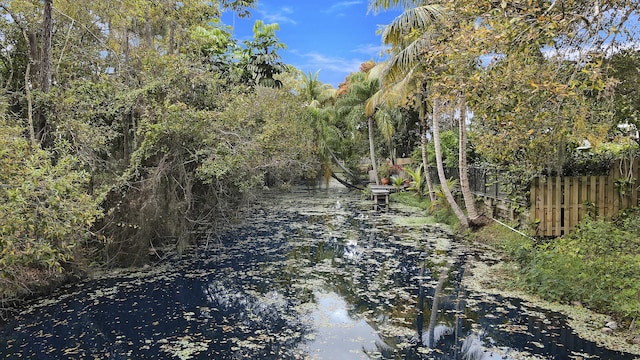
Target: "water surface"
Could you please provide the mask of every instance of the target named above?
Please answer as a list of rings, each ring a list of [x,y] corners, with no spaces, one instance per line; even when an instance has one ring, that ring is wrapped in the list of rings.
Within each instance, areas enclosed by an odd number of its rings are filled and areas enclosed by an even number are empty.
[[[247,210],[242,224],[225,229],[203,229],[200,244],[183,256],[170,259],[145,270],[121,271],[65,288],[51,296],[35,301],[12,322],[0,328],[0,358],[155,359],[520,359],[634,359],[632,355],[609,351],[576,336],[562,315],[542,310],[515,299],[474,292],[461,286],[466,259],[475,256],[457,241],[444,226],[428,224],[419,212],[392,205],[387,211],[380,211],[358,193],[332,187],[328,191],[310,192],[299,189],[290,194],[266,199],[263,204]]]

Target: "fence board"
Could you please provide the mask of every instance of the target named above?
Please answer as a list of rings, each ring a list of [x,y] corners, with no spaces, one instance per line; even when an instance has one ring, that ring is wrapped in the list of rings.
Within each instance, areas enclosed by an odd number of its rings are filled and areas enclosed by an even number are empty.
[[[584,217],[593,212],[595,216],[607,219],[617,216],[620,210],[639,205],[640,189],[639,183],[640,173],[640,162],[636,160],[631,164],[617,164],[608,176],[553,177],[535,178],[532,182],[530,190],[530,221],[538,223],[536,234],[547,236],[559,236],[569,233]],[[634,179],[631,183],[625,183],[620,179]]]
[[[581,196],[580,201],[580,219],[584,219],[587,214],[589,210],[589,198],[587,194],[589,194],[589,176],[580,176],[580,180],[582,181],[580,188],[580,192]]]
[[[557,232],[562,233],[563,230],[561,225],[563,204],[563,199],[562,195],[563,187],[563,179],[559,177],[556,177],[554,182],[554,193],[553,200],[554,198],[553,210],[554,216],[553,223],[554,221],[553,231],[557,233]]]
[[[553,217],[555,214],[555,210],[553,202],[553,178],[548,178],[545,184],[546,185],[545,189],[547,194],[545,201],[545,212],[544,216],[545,222],[545,229],[547,229],[544,235],[548,235],[553,233]]]
[[[567,228],[571,229],[577,224],[580,218],[580,211],[581,203],[579,195],[580,183],[580,178],[576,177],[571,178],[571,189],[570,193],[571,195],[568,202],[571,205],[570,222]]]
[[[606,178],[598,177],[597,178],[597,187],[598,197],[596,202],[599,216],[603,216],[606,217],[607,215],[607,210],[606,212],[607,207],[605,194],[605,190]]]
[[[530,195],[530,222],[535,223],[541,218],[539,210],[541,206],[539,198],[539,188],[540,178],[534,178],[532,184]]]

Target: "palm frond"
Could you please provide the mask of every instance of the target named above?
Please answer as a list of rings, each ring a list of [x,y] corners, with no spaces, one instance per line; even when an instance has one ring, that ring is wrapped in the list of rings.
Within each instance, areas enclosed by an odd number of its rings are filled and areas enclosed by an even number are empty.
[[[376,112],[375,117],[375,122],[379,130],[383,136],[386,141],[389,142],[392,140],[395,130],[395,117],[399,115],[393,112],[398,110],[396,109],[388,108],[384,108],[380,111]]]
[[[405,9],[417,6],[425,2],[422,0],[370,0],[368,8],[368,12],[373,12],[375,15],[381,11],[392,8],[400,8]]]
[[[417,39],[416,39],[405,47],[396,52],[388,62],[387,69],[387,77],[398,79],[401,77],[397,73],[402,73],[413,68],[422,61],[425,54],[432,45],[432,40],[430,34],[425,34]]]
[[[380,89],[367,100],[365,104],[365,116],[372,116],[375,112],[377,108],[385,103],[387,94],[383,89]]]
[[[432,25],[446,18],[445,8],[439,4],[430,4],[406,10],[392,21],[389,25],[386,26],[382,32],[382,39],[385,44],[396,46],[401,46],[407,41],[421,36]]]

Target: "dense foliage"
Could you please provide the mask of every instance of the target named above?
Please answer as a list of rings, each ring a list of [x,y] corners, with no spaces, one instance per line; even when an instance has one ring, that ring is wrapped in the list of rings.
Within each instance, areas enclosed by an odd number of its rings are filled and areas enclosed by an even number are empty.
[[[524,237],[498,225],[484,230],[474,237],[487,241],[503,251],[513,263],[516,269],[513,273],[516,285],[547,300],[570,304],[580,304],[593,310],[612,315],[623,320],[627,325],[640,314],[640,301],[639,297],[640,281],[638,275],[640,271],[640,238],[638,234],[638,209],[625,214],[615,222],[587,219],[582,222],[574,233],[566,237],[544,241],[538,241]]]
[[[606,171],[612,160],[636,157],[638,145],[628,137],[638,122],[638,53],[631,50],[609,52],[638,37],[636,28],[625,25],[638,14],[638,3],[572,1],[559,6],[532,2],[474,2],[455,0],[436,5],[422,1],[369,1],[373,10],[401,6],[405,12],[383,31],[383,41],[392,47],[387,64],[364,63],[336,91],[282,62],[279,52],[286,47],[277,37],[278,25],[256,21],[253,39],[237,41],[231,28],[220,23],[221,12],[230,10],[246,17],[255,0],[177,1],[122,0],[118,3],[78,0],[0,1],[0,80],[3,90],[0,129],[0,221],[0,300],[31,291],[34,282],[45,284],[90,262],[105,266],[141,264],[160,254],[158,247],[181,252],[202,228],[220,226],[232,220],[235,211],[262,191],[300,181],[314,181],[322,174],[328,179],[338,166],[357,188],[369,168],[378,177],[378,164],[391,163],[397,157],[416,153],[409,189],[440,207],[442,221],[455,216],[462,225],[469,222],[451,192],[460,187],[468,215],[475,212],[467,180],[448,184],[439,166],[440,188],[432,187],[430,171],[420,171],[416,164],[459,166],[465,172],[467,159],[509,170],[510,196],[520,204],[529,180],[537,174],[594,174]],[[600,310],[611,304],[624,316],[637,316],[637,308],[624,306],[630,290],[607,297],[611,287],[631,289],[638,273],[633,230],[637,217],[613,229],[600,222],[587,222],[573,235],[545,245],[525,243],[522,261],[524,283],[552,299],[573,298]],[[603,279],[589,295],[569,286],[576,277],[586,286],[589,279]],[[610,281],[605,271],[618,254],[615,280]],[[594,145],[587,153],[575,149],[586,139]],[[467,148],[467,127],[471,145]]]
[[[103,214],[95,198],[87,193],[90,175],[83,170],[80,161],[74,156],[30,147],[29,143],[21,134],[23,130],[9,121],[3,116],[0,120],[0,225],[0,299],[11,299],[30,291],[34,287],[46,286],[49,279],[64,279],[63,273],[76,263],[84,259],[84,249],[95,236],[91,233],[92,225]]]
[[[20,0],[0,3],[0,39],[3,49],[0,64],[0,79],[5,90],[0,133],[1,236],[0,241],[0,300],[6,300],[44,286],[57,279],[86,270],[88,263],[105,266],[141,264],[164,251],[182,251],[202,228],[221,226],[233,219],[234,212],[266,187],[276,187],[319,176],[320,156],[304,97],[297,94],[298,71],[281,63],[279,51],[285,47],[275,35],[279,25],[256,22],[253,39],[240,43],[231,36],[231,29],[219,23],[221,11],[235,11],[244,17],[254,1],[210,2],[195,0],[157,4],[142,0],[125,0],[117,7],[89,1],[62,1],[38,3]]]
[[[602,312],[613,312],[628,319],[632,319],[640,315],[640,303],[638,297],[640,266],[640,237],[637,231],[625,225],[627,221],[617,224],[610,222],[586,220],[570,235],[535,247],[521,270],[522,279],[528,289],[550,300],[568,302],[578,301],[587,307]],[[633,219],[633,223],[637,223],[639,219]]]

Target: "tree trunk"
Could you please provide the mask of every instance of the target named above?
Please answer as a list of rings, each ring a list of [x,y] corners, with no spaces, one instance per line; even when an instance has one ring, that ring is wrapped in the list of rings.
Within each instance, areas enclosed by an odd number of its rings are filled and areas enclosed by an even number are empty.
[[[130,151],[129,152],[130,146],[130,137],[129,132],[130,134],[129,120],[128,122],[129,115],[124,113],[121,117],[122,121],[121,120],[122,127],[123,139],[123,143],[122,147],[123,151],[123,158],[127,166],[129,165]]]
[[[130,120],[129,122],[130,113],[122,114],[121,121],[123,140],[122,149],[124,154],[122,155],[126,165],[129,166],[130,162],[130,142],[129,133],[130,129],[129,126]],[[129,74],[130,65],[129,67],[130,57],[129,30],[125,26],[124,47],[124,72],[123,72],[125,83],[127,87],[130,85],[130,72]]]
[[[369,140],[370,154],[370,158],[372,165],[373,172],[376,185],[380,184],[379,178],[377,172],[377,166],[375,158],[375,146],[373,138],[373,117],[369,115],[368,120],[368,128]]]
[[[42,37],[40,56],[40,89],[44,94],[48,94],[50,92],[51,82],[51,48],[52,26],[52,4],[53,0],[44,0],[43,20],[41,37]],[[36,136],[41,142],[46,131],[47,123],[47,115],[42,108],[38,110]]]
[[[40,142],[42,135],[41,115],[38,109],[39,108],[33,109],[33,99],[30,90],[39,88],[39,81],[40,79],[39,72],[41,68],[39,60],[38,43],[38,37],[35,30],[29,30],[27,37],[28,37],[27,44],[29,48],[29,61],[31,65],[30,69],[29,83],[25,83],[26,91],[29,91],[28,99],[31,103],[30,110],[28,109],[31,113],[31,122],[35,135],[36,140]]]
[[[433,127],[432,131],[435,148],[435,152],[438,174],[441,186],[447,200],[464,229],[468,228],[469,224],[466,216],[462,211],[456,202],[447,184],[447,180],[445,176],[442,157],[442,153],[440,145],[439,122],[439,116],[440,118],[438,99],[434,97],[433,104]]]
[[[33,50],[38,48],[34,44],[35,39],[35,34],[32,32],[27,33],[26,27],[22,25],[18,18],[13,14],[8,7],[0,3],[0,8],[4,9],[9,15],[20,30],[26,45],[29,50],[24,77],[25,94],[27,105],[27,117],[29,129],[30,143],[32,148],[35,148],[38,144],[36,136],[36,131],[34,122],[31,89],[31,68],[36,60],[37,51]],[[10,86],[8,82],[6,86]]]
[[[427,184],[430,201],[433,203],[435,201],[435,197],[433,187],[433,182],[432,182],[428,165],[427,148],[427,133],[426,108],[426,104],[423,102],[420,107],[420,116],[422,129],[421,130],[421,147],[423,167],[424,174]]]
[[[27,115],[28,119],[30,140],[32,148],[36,147],[38,143],[36,138],[36,134],[33,116],[31,92],[30,91],[30,73],[31,63],[27,62],[25,73],[25,95],[27,103]]]
[[[45,94],[49,93],[51,84],[51,51],[52,29],[52,4],[53,0],[44,0],[44,7],[42,31],[41,64],[41,89]]]
[[[364,189],[356,184],[349,183],[348,181],[347,181],[338,177],[333,171],[329,171],[331,172],[331,175],[330,176],[335,179],[340,183],[349,189],[362,190]]]
[[[468,177],[468,170],[466,154],[467,141],[466,122],[467,107],[464,95],[461,95],[459,101],[459,109],[460,113],[459,124],[459,165],[460,185],[464,200],[468,216],[472,220],[476,219],[478,215],[475,204],[475,200],[470,188]]]
[[[32,66],[32,72],[31,76],[32,80],[32,87],[37,89],[37,85],[32,79],[37,78],[39,67],[38,45],[37,33],[33,30],[29,30],[27,44],[29,48],[29,55]]]
[[[355,182],[358,184],[361,184],[361,179],[359,178],[343,165],[332,150],[328,147],[326,147],[327,151],[331,157],[334,164],[335,164],[347,175]]]
[[[124,51],[123,49],[124,55],[124,68],[122,72],[122,76],[123,74],[125,81],[125,83],[128,87],[129,83],[129,72],[130,54],[129,31],[128,27],[125,27],[124,34]]]

